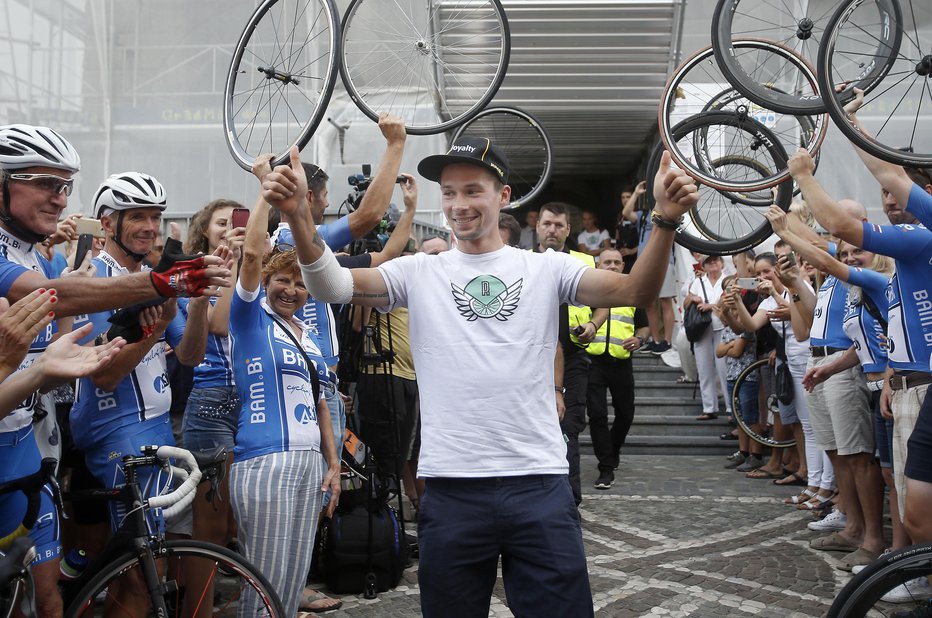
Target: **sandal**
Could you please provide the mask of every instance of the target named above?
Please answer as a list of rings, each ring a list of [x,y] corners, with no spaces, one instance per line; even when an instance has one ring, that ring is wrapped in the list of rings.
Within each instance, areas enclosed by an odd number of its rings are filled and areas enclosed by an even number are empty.
[[[808,487],[808,480],[794,472],[780,479],[774,480],[773,483],[779,486],[797,486]]]
[[[691,380],[685,375],[681,375],[676,379],[676,383],[681,384],[695,384],[697,380]]]
[[[705,421],[717,419],[718,415],[717,413],[704,413],[696,418],[697,421]]]
[[[781,478],[779,475],[769,471],[762,468],[757,469],[746,473],[746,478],[755,479],[777,479]]]
[[[834,496],[824,496],[817,494],[808,501],[798,504],[796,509],[813,511],[827,508],[833,504],[832,500]]]
[[[818,492],[810,490],[807,486],[800,494],[793,496],[789,497],[784,500],[784,504],[791,505],[796,505],[808,502],[808,501],[816,496]]]
[[[324,594],[316,590],[307,587],[302,593],[299,605],[299,617],[303,613],[308,614],[311,616],[315,613],[324,613],[336,610],[342,607],[343,603],[341,600],[331,598]]]

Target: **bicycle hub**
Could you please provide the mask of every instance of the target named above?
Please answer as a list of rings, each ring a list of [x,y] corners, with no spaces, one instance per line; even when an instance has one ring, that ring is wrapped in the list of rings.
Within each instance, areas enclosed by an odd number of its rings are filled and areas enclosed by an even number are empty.
[[[415,47],[421,54],[428,55],[430,52],[430,46],[424,39],[420,39],[415,42]]]
[[[915,70],[917,74],[924,77],[928,77],[931,72],[932,74],[932,55],[927,55],[917,64]]]
[[[259,72],[264,73],[267,79],[275,79],[286,84],[292,84],[299,85],[299,80],[290,74],[281,72],[276,70],[272,67],[260,67],[256,67]]]
[[[801,40],[808,40],[812,35],[812,31],[815,23],[808,17],[804,17],[798,22],[797,26],[798,26],[796,34],[797,38]]]

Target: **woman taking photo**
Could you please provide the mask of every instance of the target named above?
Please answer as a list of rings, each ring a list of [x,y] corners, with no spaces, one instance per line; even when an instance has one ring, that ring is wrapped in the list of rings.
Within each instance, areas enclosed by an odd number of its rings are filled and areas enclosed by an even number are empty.
[[[231,306],[230,332],[235,381],[241,402],[230,482],[231,501],[238,528],[237,536],[242,554],[265,575],[279,596],[286,615],[296,615],[309,568],[322,495],[329,489],[333,491],[326,513],[331,516],[338,502],[340,488],[339,467],[328,410],[320,388],[319,371],[327,371],[310,331],[294,314],[309,300],[293,248],[278,247],[266,256],[269,207],[260,197],[247,224],[242,263]],[[243,616],[256,614],[249,599],[245,599]],[[259,160],[254,171],[261,165],[268,171],[268,160]],[[321,471],[326,459],[327,473]]]
[[[229,472],[240,410],[240,400],[235,386],[230,352],[229,323],[232,290],[225,290],[221,296],[211,298],[208,313],[209,332],[204,361],[193,369],[193,387],[188,397],[183,420],[183,445],[191,451],[209,451],[222,446],[227,450],[227,473],[222,479],[217,498],[209,502],[205,497],[212,486],[207,483],[200,484],[193,506],[192,538],[224,546],[228,546],[232,532],[229,493]],[[184,249],[189,254],[213,254],[221,246],[228,247],[233,256],[232,279],[236,281],[238,264],[245,236],[245,228],[233,229],[231,219],[233,209],[244,207],[234,200],[218,199],[209,203],[192,218]],[[204,561],[191,561],[185,577],[191,589],[202,590],[211,582],[212,570]],[[179,303],[179,309],[187,319],[187,301],[183,298]],[[209,615],[210,607],[202,603],[199,611],[201,616]]]

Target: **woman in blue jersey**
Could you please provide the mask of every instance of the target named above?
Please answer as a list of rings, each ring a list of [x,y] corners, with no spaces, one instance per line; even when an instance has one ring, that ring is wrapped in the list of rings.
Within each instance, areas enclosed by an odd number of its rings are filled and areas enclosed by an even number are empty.
[[[183,421],[183,444],[191,451],[210,450],[223,445],[229,453],[233,449],[240,410],[240,400],[235,386],[230,353],[229,322],[232,291],[224,291],[221,297],[210,298],[211,306],[208,311],[209,333],[204,361],[194,369],[193,387],[188,398]],[[221,246],[230,247],[233,260],[232,276],[235,280],[246,228],[232,228],[231,215],[234,208],[244,208],[234,200],[218,199],[209,203],[192,218],[185,247],[185,253],[211,255]],[[230,541],[232,511],[230,507],[228,478],[226,474],[221,484],[218,497],[211,501],[206,500],[210,485],[205,483],[198,487],[198,495],[193,504],[193,538],[224,546]],[[191,588],[199,590],[210,584],[211,570],[203,561],[194,561],[188,568],[186,579]],[[180,301],[179,309],[187,318],[187,301]],[[228,472],[233,459],[231,452],[227,459]],[[203,603],[202,611],[209,612],[211,607]]]
[[[230,482],[231,501],[238,526],[237,534],[242,552],[267,578],[279,595],[287,616],[296,615],[309,568],[321,497],[328,488],[333,492],[326,513],[331,516],[340,496],[339,467],[329,415],[320,387],[319,371],[327,371],[310,331],[294,314],[308,299],[294,249],[267,251],[268,206],[260,197],[247,226],[242,263],[231,306],[230,332],[235,381],[241,402]],[[247,598],[239,615],[251,615],[252,605]],[[264,167],[269,172],[268,159],[256,163]],[[325,458],[328,472],[321,472]]]

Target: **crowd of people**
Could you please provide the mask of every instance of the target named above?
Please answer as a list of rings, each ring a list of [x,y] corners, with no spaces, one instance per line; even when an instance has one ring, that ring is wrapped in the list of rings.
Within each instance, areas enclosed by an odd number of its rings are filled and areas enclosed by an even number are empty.
[[[795,440],[795,448],[766,448],[740,427],[722,437],[739,443],[726,467],[788,488],[785,504],[822,515],[808,527],[827,534],[811,541],[814,549],[847,552],[841,567],[857,570],[889,550],[932,539],[932,412],[926,396],[930,378],[932,303],[928,294],[932,236],[932,176],[857,153],[884,189],[880,199],[890,224],[869,223],[862,203],[830,197],[815,180],[813,159],[802,149],[788,163],[802,195],[788,214],[774,205],[766,214],[780,240],[772,250],[722,256],[693,254],[692,277],[677,290],[674,233],[696,200],[696,185],[664,155],[653,185],[653,211],[644,211],[645,182],[622,194],[613,231],[601,230],[594,211],[581,210],[581,229],[574,233],[575,206],[552,201],[526,214],[525,226],[502,210],[510,201],[508,158],[485,136],[461,136],[446,154],[427,157],[417,166],[420,177],[440,184],[442,207],[454,237],[411,238],[418,197],[416,177],[400,170],[406,137],[401,119],[383,113],[378,121],[386,146],[378,171],[354,212],[326,223],[328,174],[292,150],[288,162],[272,168],[270,154],[254,162],[258,196],[250,209],[229,198],[213,199],[192,218],[183,244],[177,226],[161,241],[168,193],[158,179],[142,171],[117,172],[100,183],[92,204],[104,234],[78,264],[74,256],[80,214],[62,217],[81,162],[76,150],[49,127],[0,126],[0,407],[0,482],[35,472],[43,456],[55,457],[72,488],[123,485],[122,457],[150,444],[181,444],[197,452],[223,446],[232,453],[220,500],[195,499],[193,510],[165,522],[168,532],[235,547],[271,582],[289,616],[337,609],[341,603],[305,585],[319,519],[333,515],[341,496],[340,464],[348,415],[359,413],[355,428],[374,450],[381,474],[394,477],[416,511],[421,607],[425,616],[487,615],[500,557],[509,606],[516,615],[592,616],[592,600],[577,508],[582,499],[579,436],[588,423],[598,465],[597,490],[610,489],[635,412],[633,354],[680,352],[684,368],[694,365],[702,406],[699,422],[734,414],[755,434]],[[39,553],[33,568],[40,616],[62,615],[57,585],[62,546],[98,552],[123,515],[115,505],[106,516],[74,504],[74,525],[62,529],[52,497],[43,493],[40,521],[31,533]],[[405,211],[376,251],[343,253],[382,221],[399,177]],[[688,347],[673,333],[676,297],[685,310],[708,317]],[[14,531],[26,507],[22,495],[0,495],[0,539]],[[127,580],[109,591],[122,606],[144,613],[148,598],[141,583]],[[887,601],[932,597],[928,581],[919,577],[888,593]],[[892,545],[883,537],[884,487],[892,516]],[[159,493],[161,477],[152,469],[141,485]],[[210,574],[192,568],[187,581],[209,586]],[[771,362],[738,382],[758,358]],[[359,364],[350,389],[344,367]],[[347,346],[348,331],[358,333],[360,345]],[[244,613],[258,600],[247,595],[241,601]]]

